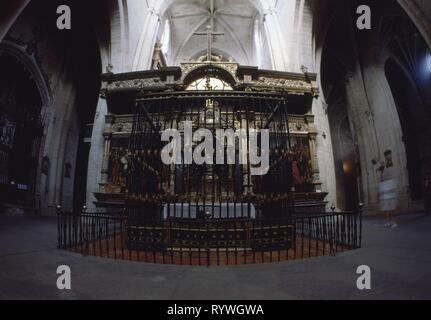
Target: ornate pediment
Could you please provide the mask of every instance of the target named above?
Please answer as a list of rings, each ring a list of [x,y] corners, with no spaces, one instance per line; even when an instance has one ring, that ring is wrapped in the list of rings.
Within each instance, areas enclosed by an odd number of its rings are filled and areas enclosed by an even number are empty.
[[[180,92],[185,90],[194,81],[200,78],[209,77],[214,77],[224,81],[230,85],[234,91],[242,92],[240,91],[248,92],[253,91],[267,93],[279,93],[291,95],[304,95],[308,94],[316,98],[319,92],[315,74],[307,73],[293,73],[263,70],[253,67],[241,66],[235,62],[231,61],[224,61],[222,59],[209,62],[195,61],[190,61],[182,63],[179,67],[172,67],[162,68],[155,70],[122,74],[114,74],[110,73],[103,75],[104,84],[102,88],[102,94],[127,89],[137,91],[142,95],[148,92],[154,93],[173,92]]]
[[[209,63],[205,62],[187,62],[181,64],[182,76],[182,80],[185,81],[194,73],[201,75],[210,74],[214,74],[221,73],[218,71],[222,70],[230,74],[230,75],[236,84],[238,80],[237,77],[237,71],[239,67],[238,63],[230,62],[225,62],[219,61],[221,62],[213,62]]]

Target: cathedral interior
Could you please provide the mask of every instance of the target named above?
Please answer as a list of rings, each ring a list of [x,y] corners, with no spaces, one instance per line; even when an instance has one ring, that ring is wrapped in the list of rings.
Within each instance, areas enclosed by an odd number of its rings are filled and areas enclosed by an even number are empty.
[[[229,99],[229,91],[242,91],[253,114],[246,121],[263,121],[276,106],[275,99],[286,99],[291,136],[284,141],[273,141],[275,152],[288,150],[293,153],[290,165],[292,185],[277,187],[280,194],[293,190],[299,204],[321,206],[342,211],[354,211],[361,202],[367,215],[385,212],[404,213],[423,211],[429,202],[431,166],[430,127],[431,63],[429,14],[431,9],[426,1],[365,1],[372,11],[371,29],[361,30],[356,27],[358,1],[266,0],[92,1],[91,5],[80,1],[63,1],[73,12],[73,27],[69,30],[59,30],[52,21],[56,21],[59,1],[38,2],[21,0],[5,6],[5,14],[0,23],[1,107],[0,181],[2,209],[46,215],[54,214],[58,205],[69,211],[79,210],[85,205],[89,211],[98,211],[110,199],[107,194],[125,194],[128,189],[120,161],[127,161],[128,141],[118,128],[131,129],[136,97],[134,91],[166,97],[172,92],[188,92],[191,104],[189,118],[207,103],[192,91],[221,91],[227,103],[219,109],[224,119],[233,121],[235,110],[242,101]],[[156,108],[181,109],[179,99],[167,106],[149,104],[153,118],[157,116]],[[231,190],[251,187],[235,180],[231,173]],[[220,196],[224,193],[220,188],[222,171],[214,175]],[[266,101],[255,99],[259,92],[274,96]],[[183,167],[177,179],[192,169]],[[206,78],[215,81],[210,89],[205,83]],[[274,119],[274,128],[286,119]],[[196,194],[193,188],[181,193]],[[204,69],[205,61],[214,67]],[[269,111],[262,113],[266,103]],[[207,37],[211,44],[207,49]]]
[[[45,0],[14,0],[0,3],[0,222],[18,217],[55,220],[54,237],[49,240],[70,253],[158,264],[216,266],[280,262],[324,256],[330,257],[350,251],[367,252],[376,237],[370,236],[374,219],[385,219],[385,228],[398,228],[398,222],[431,212],[431,1],[420,0]],[[4,242],[0,232],[0,247],[21,244],[10,239]]]

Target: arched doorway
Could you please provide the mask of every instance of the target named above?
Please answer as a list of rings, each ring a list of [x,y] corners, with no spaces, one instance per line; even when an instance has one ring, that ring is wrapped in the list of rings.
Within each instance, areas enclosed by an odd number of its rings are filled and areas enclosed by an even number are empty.
[[[33,75],[25,66],[12,55],[4,52],[0,56],[0,70],[2,70],[0,77],[0,202],[29,207],[35,207],[35,196],[40,147],[43,135],[43,129],[41,117],[42,98]]]
[[[5,212],[19,212],[36,211],[42,214],[54,213],[56,205],[62,205],[65,211],[80,210],[86,201],[86,182],[91,132],[91,125],[94,121],[100,91],[101,59],[101,52],[98,26],[102,26],[104,22],[92,22],[94,12],[98,6],[90,7],[79,2],[73,4],[72,10],[76,20],[82,21],[69,32],[61,31],[48,26],[52,16],[56,17],[54,3],[51,11],[36,2],[30,2],[0,45],[0,145],[0,204],[7,204]],[[25,33],[21,36],[22,30],[36,22],[39,27],[32,29],[32,38]]]
[[[422,146],[421,141],[421,123],[424,119],[420,119],[420,109],[423,105],[417,90],[408,77],[397,63],[393,59],[389,59],[386,63],[385,68],[386,77],[390,86],[400,121],[403,133],[403,141],[405,145],[407,162],[407,168],[409,177],[410,195],[412,200],[418,200],[423,198],[423,188],[424,184],[423,177],[423,163],[421,153]]]
[[[360,163],[359,152],[348,113],[347,108],[347,101],[344,88],[338,85],[334,85],[331,81],[324,76],[325,81],[328,81],[324,91],[327,95],[328,111],[329,124],[330,124],[333,149],[336,183],[336,207],[342,210],[352,211],[357,209],[357,205],[360,201],[360,193],[359,189],[360,177]]]
[[[357,138],[351,112],[349,108],[349,98],[346,84],[348,80],[348,74],[353,67],[345,65],[350,61],[345,59],[345,47],[340,47],[340,43],[337,36],[339,28],[338,22],[343,20],[334,19],[334,23],[332,24],[326,44],[323,49],[321,71],[321,80],[323,95],[328,106],[327,111],[330,129],[333,150],[335,174],[336,202],[334,204],[339,210],[352,211],[356,210],[361,198],[361,169],[360,156]],[[345,27],[342,38],[347,39],[351,36]]]

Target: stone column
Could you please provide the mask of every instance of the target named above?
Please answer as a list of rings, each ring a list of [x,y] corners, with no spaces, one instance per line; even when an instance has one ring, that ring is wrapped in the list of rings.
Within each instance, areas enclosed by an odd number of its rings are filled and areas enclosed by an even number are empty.
[[[53,104],[54,108],[52,117],[49,126],[43,152],[49,159],[50,164],[48,174],[42,183],[44,184],[42,187],[45,191],[42,197],[43,208],[43,212],[49,215],[55,214],[56,206],[62,204],[63,180],[65,152],[67,145],[67,138],[74,110],[75,98],[75,87],[70,83],[61,83],[58,87],[57,92],[53,99]]]
[[[315,185],[317,193],[322,191],[322,184],[320,180],[320,173],[318,164],[317,147],[317,139],[318,133],[315,127],[314,122],[314,116],[312,115],[306,115],[306,120],[308,124],[309,138],[310,157],[313,176],[313,184]]]
[[[365,87],[369,104],[369,112],[367,112],[364,123],[364,131],[373,133],[373,141],[371,139],[364,141],[361,149],[370,152],[369,149],[375,147],[370,151],[374,153],[374,158],[369,158],[368,164],[369,175],[373,177],[369,182],[370,193],[368,206],[372,205],[371,209],[376,211],[380,210],[379,185],[381,178],[378,169],[378,165],[372,164],[369,159],[373,159],[375,164],[384,161],[384,153],[386,149],[392,151],[394,165],[393,170],[395,170],[392,179],[397,182],[398,192],[398,198],[397,209],[403,212],[407,212],[409,205],[409,183],[406,152],[401,124],[395,101],[390,87],[386,77],[383,60],[379,65],[375,64],[367,66],[364,70],[364,79]],[[347,84],[348,91],[353,91],[356,85],[355,83]]]
[[[152,56],[154,52],[154,48],[156,41],[157,34],[160,26],[160,12],[156,9],[154,7],[150,7],[147,13],[145,18],[145,22],[143,27],[134,59],[132,67],[133,71],[146,70],[150,69],[152,61]]]
[[[329,202],[329,206],[336,203],[336,184],[335,169],[333,149],[331,135],[331,131],[327,110],[328,106],[321,98],[313,100],[312,112],[315,117],[314,122],[314,130],[316,139],[314,143],[315,152],[318,159],[317,165],[319,169],[319,175],[321,186],[321,191],[328,193],[327,201]]]
[[[365,203],[367,211],[374,211],[378,204],[378,185],[379,181],[376,170],[372,161],[380,159],[380,143],[379,139],[386,135],[379,137],[378,128],[375,122],[375,111],[381,111],[385,105],[383,91],[375,75],[369,79],[367,76],[369,68],[365,68],[364,79],[360,72],[347,72],[346,77],[346,89],[348,114],[352,125],[352,132],[354,140],[358,144],[360,152],[360,166],[361,164],[363,190],[360,190],[361,200]],[[386,122],[394,115],[385,113],[384,117]],[[373,83],[371,90],[364,87],[369,85],[368,83]],[[373,107],[375,96],[377,99],[376,103]],[[376,95],[372,94],[374,90],[378,93]]]
[[[278,17],[275,8],[271,7],[264,10],[264,25],[268,42],[269,42],[271,57],[274,70],[287,71],[288,67],[288,61],[287,54],[288,52],[285,40],[282,36],[286,34],[286,30],[281,29]]]
[[[107,113],[109,114],[105,117],[105,129],[103,134],[104,140],[104,147],[102,167],[101,174],[101,181],[100,186],[102,191],[105,191],[105,187],[106,187],[109,181],[109,167],[110,151],[112,135],[112,126],[115,121],[115,116],[111,114]]]
[[[107,114],[107,104],[105,98],[100,98],[98,104],[94,122],[89,155],[89,159],[87,179],[87,207],[89,212],[95,212],[96,208],[94,204],[96,200],[94,193],[96,192],[100,192],[100,184],[102,181],[102,174],[101,176],[103,160],[105,143],[103,134],[105,129],[105,118]]]

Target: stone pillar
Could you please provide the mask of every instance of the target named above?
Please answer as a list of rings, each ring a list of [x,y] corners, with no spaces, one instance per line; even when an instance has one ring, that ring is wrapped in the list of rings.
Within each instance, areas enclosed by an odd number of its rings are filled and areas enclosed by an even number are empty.
[[[269,43],[270,50],[273,68],[275,70],[284,71],[288,71],[288,60],[287,56],[288,52],[285,40],[283,37],[286,33],[286,30],[281,30],[279,20],[275,8],[270,7],[264,10],[264,25],[266,33],[267,39]]]
[[[104,140],[104,146],[102,166],[101,173],[101,178],[100,189],[104,192],[109,181],[109,164],[111,144],[112,134],[112,126],[115,121],[115,116],[110,114],[108,114],[105,118],[105,129],[103,134]]]
[[[314,122],[314,116],[312,115],[306,115],[306,121],[308,124],[309,137],[310,157],[313,176],[313,184],[315,185],[317,193],[322,191],[322,184],[320,180],[320,173],[318,164],[317,147],[317,139],[318,133],[315,127]]]
[[[0,6],[0,42],[2,41],[16,20],[25,8],[30,1],[31,0],[15,0],[13,1],[4,1]]]
[[[362,180],[363,190],[360,190],[361,199],[365,204],[367,211],[374,211],[378,204],[378,187],[379,179],[375,168],[373,162],[380,159],[380,148],[379,135],[375,121],[375,111],[383,109],[385,97],[382,94],[383,90],[379,86],[379,82],[374,82],[372,90],[376,90],[378,100],[374,107],[373,102],[374,96],[371,91],[364,87],[364,83],[368,87],[367,81],[373,82],[377,78],[367,78],[367,69],[366,67],[363,79],[360,72],[348,72],[346,75],[346,85],[347,105],[349,117],[352,125],[352,131],[355,142],[358,144],[360,152],[360,160],[362,175]],[[385,121],[389,120],[390,114],[384,114]]]
[[[315,136],[314,147],[318,160],[319,180],[321,184],[321,191],[328,193],[327,201],[329,206],[336,203],[336,186],[335,167],[333,149],[331,136],[331,132],[327,110],[328,106],[321,98],[313,100],[312,112],[315,117],[314,128]]]
[[[132,71],[147,70],[151,68],[152,60],[152,56],[154,52],[154,48],[156,41],[157,34],[160,26],[160,12],[156,9],[154,7],[150,7],[147,13],[145,18],[145,22],[143,27],[136,52],[133,63]]]
[[[105,118],[107,114],[107,104],[105,98],[100,98],[98,104],[96,112],[91,140],[91,145],[89,154],[89,158],[87,180],[87,207],[89,212],[95,212],[96,208],[94,204],[96,200],[94,193],[96,192],[100,192],[100,186],[102,175],[101,176],[105,143],[103,134],[105,129]]]
[[[384,65],[382,61],[380,65],[376,64],[367,66],[364,70],[364,82],[371,113],[364,117],[369,128],[364,128],[365,131],[374,133],[374,141],[365,141],[362,150],[367,151],[375,145],[373,162],[378,164],[368,163],[369,169],[369,175],[373,177],[369,187],[373,193],[370,197],[369,205],[373,205],[372,210],[376,211],[380,210],[379,201],[379,185],[381,178],[378,169],[380,162],[385,160],[384,154],[385,150],[392,150],[394,166],[392,170],[396,170],[391,178],[397,183],[398,191],[398,197],[397,209],[402,212],[406,212],[409,208],[409,183],[406,152],[405,145],[403,141],[403,133],[399,116],[394,98],[385,74]],[[355,83],[347,86],[353,90]]]
[[[44,155],[49,158],[49,166],[48,175],[42,180],[44,193],[42,197],[43,208],[43,212],[49,215],[55,214],[56,206],[62,204],[63,179],[64,167],[65,151],[67,147],[67,139],[72,117],[74,111],[75,97],[75,87],[70,83],[61,83],[53,100],[53,116],[50,122],[44,148]]]

